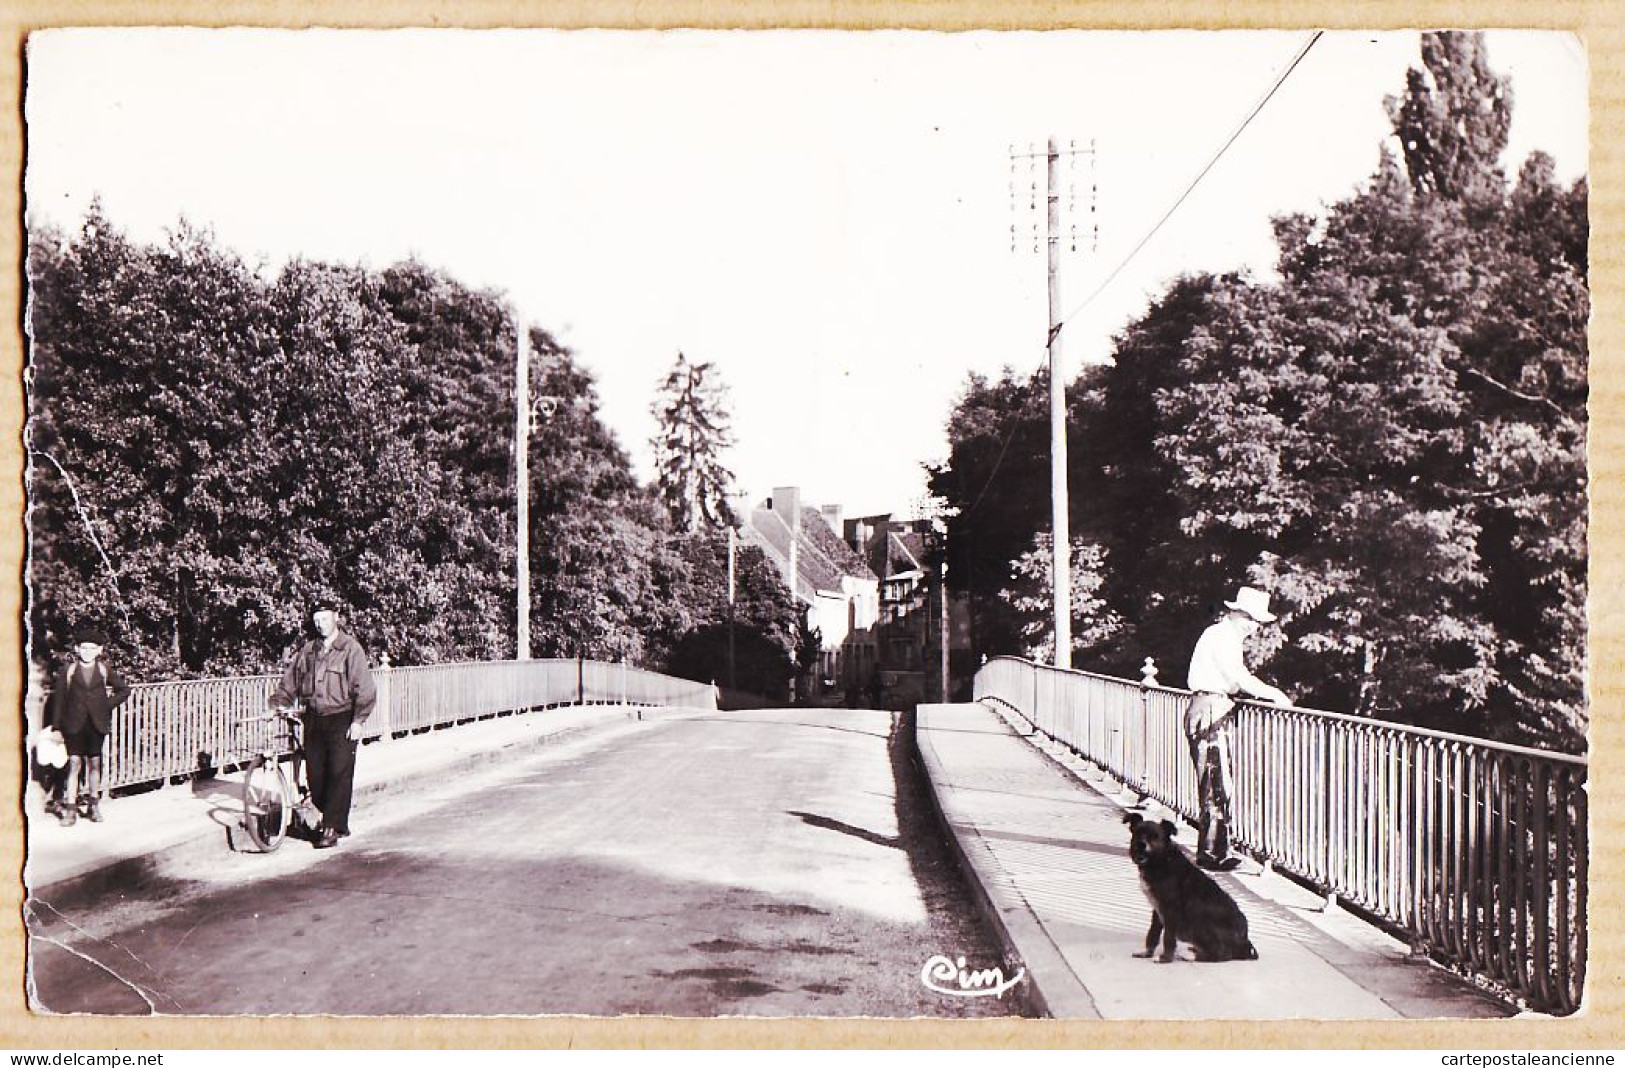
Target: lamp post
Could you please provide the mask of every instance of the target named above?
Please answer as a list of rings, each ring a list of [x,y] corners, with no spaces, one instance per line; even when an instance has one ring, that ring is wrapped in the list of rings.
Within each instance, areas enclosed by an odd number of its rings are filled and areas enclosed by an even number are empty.
[[[521,315],[518,321],[518,340],[516,349],[515,438],[517,594],[516,661],[531,659],[529,541],[529,471],[528,456],[531,410],[529,391],[530,352],[527,323]]]
[[[530,397],[530,369],[531,353],[528,324],[521,315],[518,322],[518,339],[516,348],[515,432],[516,524],[516,660],[531,660],[531,592],[529,518],[529,444],[533,427],[552,414],[558,404],[569,399],[552,396]]]

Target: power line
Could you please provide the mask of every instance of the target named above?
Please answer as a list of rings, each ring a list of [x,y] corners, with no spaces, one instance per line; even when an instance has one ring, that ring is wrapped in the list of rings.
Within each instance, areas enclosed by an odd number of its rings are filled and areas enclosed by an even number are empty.
[[[1110,285],[1186,200],[1273,97],[1326,31],[1315,31],[1290,64],[1174,203],[1140,241],[1084,301],[1067,314],[1053,329],[1058,330],[1096,299]]]
[[[1292,74],[1326,31],[1314,32],[1287,67],[1173,204],[1114,269],[1083,301],[1050,327],[1045,346],[1047,362],[1049,346],[1061,329],[1103,293],[1188,198]],[[973,502],[962,514],[969,515],[977,510],[1002,465],[1018,424],[1018,420],[1012,422],[985,483]]]

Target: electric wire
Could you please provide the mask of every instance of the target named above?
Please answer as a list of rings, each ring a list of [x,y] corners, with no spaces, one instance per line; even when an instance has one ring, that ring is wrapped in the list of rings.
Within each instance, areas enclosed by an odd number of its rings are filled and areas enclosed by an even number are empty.
[[[1083,301],[1064,316],[1051,330],[1051,340],[1073,318],[1099,297],[1154,237],[1173,215],[1178,210],[1273,97],[1326,31],[1319,30],[1314,32],[1289,65],[1172,205],[1115,268]]]

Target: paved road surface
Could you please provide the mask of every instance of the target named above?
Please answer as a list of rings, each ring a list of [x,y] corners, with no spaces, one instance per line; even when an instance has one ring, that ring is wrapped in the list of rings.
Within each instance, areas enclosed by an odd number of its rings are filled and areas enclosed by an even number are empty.
[[[527,758],[415,791],[374,797],[356,813],[354,837],[325,853],[293,840],[271,856],[198,850],[168,862],[162,874],[120,901],[68,908],[35,901],[31,962],[34,1004],[51,1012],[166,1013],[831,1015],[926,1016],[1002,1015],[1023,1011],[1015,998],[954,998],[930,992],[919,977],[931,955],[966,956],[974,968],[997,965],[996,948],[975,920],[958,871],[946,853],[894,715],[875,711],[801,709],[700,715],[620,725]]]

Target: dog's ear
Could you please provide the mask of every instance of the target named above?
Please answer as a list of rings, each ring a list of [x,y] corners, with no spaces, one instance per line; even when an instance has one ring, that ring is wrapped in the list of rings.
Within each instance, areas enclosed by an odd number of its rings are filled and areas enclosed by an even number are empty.
[[[1122,817],[1122,822],[1132,827],[1136,827],[1144,820],[1140,813],[1133,812],[1127,812]]]
[[[1177,825],[1168,820],[1162,820],[1161,825],[1165,832],[1167,837],[1172,838],[1176,836],[1177,832]]]

